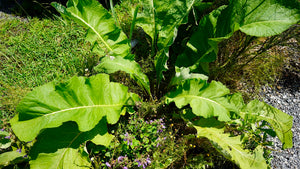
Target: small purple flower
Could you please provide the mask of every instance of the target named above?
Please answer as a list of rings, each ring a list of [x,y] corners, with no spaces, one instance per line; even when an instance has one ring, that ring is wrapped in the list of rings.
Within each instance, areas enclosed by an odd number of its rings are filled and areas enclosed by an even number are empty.
[[[124,169],[128,169],[125,165],[123,168]]]
[[[4,128],[2,128],[1,131],[4,131]]]
[[[129,134],[126,132],[124,136],[125,136],[124,141],[127,141],[127,145],[132,145],[132,139],[131,139]]]
[[[22,149],[17,149],[17,152],[21,153],[22,151]]]
[[[151,165],[151,158],[150,160],[149,156],[145,159],[144,159],[136,160],[138,159],[134,160],[138,163],[138,167],[141,167],[142,165],[143,169],[145,169],[150,163]]]
[[[150,160],[149,155],[146,160],[146,161],[148,165],[151,164],[151,158]]]
[[[157,130],[157,133],[162,133],[163,131],[164,130],[161,129]]]
[[[136,159],[133,161],[136,161],[138,163],[138,167],[140,167],[142,164],[140,160]]]
[[[7,139],[10,139],[12,137],[9,136],[7,136],[3,138]]]
[[[27,158],[29,156],[27,154],[23,156],[23,158]]]
[[[106,161],[105,165],[110,168],[111,168],[111,165],[107,162]]]
[[[119,156],[117,159],[117,160],[119,163],[123,161],[126,156]]]

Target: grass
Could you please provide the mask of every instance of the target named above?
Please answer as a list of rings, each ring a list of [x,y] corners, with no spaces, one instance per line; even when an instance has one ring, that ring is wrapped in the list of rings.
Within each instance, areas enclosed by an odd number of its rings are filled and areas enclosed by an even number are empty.
[[[86,69],[89,68],[89,62],[93,57],[90,51],[89,45],[84,43],[84,38],[85,30],[81,27],[72,23],[65,25],[62,21],[45,19],[41,20],[35,18],[29,19],[26,22],[19,19],[4,20],[0,20],[0,77],[0,111],[1,109],[0,119],[6,119],[12,117],[15,113],[15,108],[21,98],[33,88],[54,80],[56,82],[66,80],[76,74],[83,75],[86,73]]]

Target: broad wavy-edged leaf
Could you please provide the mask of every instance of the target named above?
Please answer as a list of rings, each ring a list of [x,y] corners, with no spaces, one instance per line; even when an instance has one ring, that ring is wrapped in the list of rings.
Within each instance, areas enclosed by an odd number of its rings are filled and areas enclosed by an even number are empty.
[[[241,169],[267,169],[267,165],[265,160],[263,156],[263,151],[262,147],[258,146],[253,152],[248,151],[250,150],[245,150],[242,146],[241,136],[230,137],[230,134],[224,133],[224,128],[219,128],[210,124],[207,126],[200,122],[196,122],[198,123],[193,126],[196,128],[198,136],[205,137],[209,139],[216,149],[228,159],[232,161],[238,165]],[[207,119],[203,119],[204,122]]]
[[[21,141],[31,141],[37,136],[42,129],[57,127],[68,121],[73,121],[77,123],[80,131],[88,131],[94,128],[98,124],[101,119],[106,118],[109,124],[113,124],[118,121],[123,107],[130,99],[132,94],[128,93],[128,88],[120,84],[111,82],[109,80],[109,75],[105,74],[99,74],[90,78],[80,77],[74,77],[67,82],[57,85],[53,83],[49,83],[35,89],[24,98],[17,107],[18,114],[11,120],[12,128],[14,132]]]
[[[187,17],[192,7],[196,0],[176,0],[172,1],[166,0],[142,0],[142,5],[143,9],[142,13],[139,13],[136,20],[136,24],[142,27],[145,32],[152,38],[152,44],[154,50],[157,47],[157,54],[154,61],[159,83],[163,76],[161,73],[167,69],[166,63],[168,59],[168,48],[173,42],[177,34],[177,29],[179,25],[184,23],[187,21]],[[154,46],[153,46],[156,42],[158,46]]]
[[[119,56],[115,56],[117,57],[106,57],[102,58],[100,64],[95,67],[94,69],[98,72],[106,73],[110,74],[119,71],[123,71],[130,74],[131,78],[133,78],[149,95],[150,96],[151,96],[149,80],[147,76],[143,73],[139,64],[134,61],[133,61],[126,59],[123,58]]]
[[[272,36],[281,33],[286,30],[291,26],[295,24],[300,21],[300,5],[299,1],[295,0],[284,0],[286,1],[280,0],[244,0],[244,6],[243,10],[245,10],[245,15],[242,23],[240,23],[240,30],[245,33],[249,35],[256,36]],[[237,3],[236,1],[232,3]]]
[[[36,160],[31,160],[30,163],[30,168],[35,169],[61,169],[65,168],[80,169],[90,169],[91,165],[88,161],[88,154],[87,156],[86,152],[80,152],[76,149],[68,148],[63,148],[65,149],[60,149],[53,153],[41,153]],[[86,154],[84,157],[82,154]]]
[[[299,22],[300,18],[300,11],[299,9],[300,3],[295,0],[289,0],[285,1],[281,0],[232,0],[226,10],[224,10],[218,20],[217,31],[217,36],[220,37],[233,32],[239,30],[249,35],[256,36],[260,36],[264,37],[279,34],[298,22]]]
[[[284,1],[280,0],[230,0],[228,6],[222,6],[201,19],[197,30],[191,37],[184,52],[177,57],[176,65],[180,67],[190,67],[193,72],[204,72],[208,73],[205,67],[210,62],[214,61],[218,52],[218,43],[223,40],[229,38],[234,32],[239,30],[249,35],[256,36],[263,36],[263,37],[276,35],[281,33],[300,20],[300,11],[299,9],[300,3],[295,0]]]
[[[217,116],[220,121],[230,121],[230,112],[237,112],[236,108],[231,104],[228,101],[226,97],[230,92],[228,88],[227,88],[219,82],[213,81],[210,84],[203,80],[191,79],[186,81],[180,85],[174,90],[169,93],[166,98],[166,103],[174,102],[179,109],[189,104],[191,107],[194,114],[198,116],[202,116],[206,118]]]
[[[88,28],[86,39],[91,42],[92,45],[94,45],[99,49],[99,46],[97,47],[97,43],[100,41],[101,47],[105,48],[102,50],[109,55],[114,56],[120,56],[129,58],[133,58],[130,52],[130,47],[128,41],[129,41],[126,36],[122,31],[122,30],[115,25],[115,21],[105,8],[96,0],[69,0],[67,4],[67,8],[55,2],[51,4],[57,9],[58,13],[59,12],[63,15]]]
[[[206,75],[195,73],[190,73],[190,69],[188,68],[181,67],[183,68],[181,68],[175,67],[176,74],[175,75],[171,80],[170,84],[171,86],[180,84],[182,81],[190,79],[197,79],[208,80],[208,77]]]
[[[13,164],[22,163],[20,162],[26,161],[24,157],[26,155],[25,152],[21,151],[23,152],[13,151],[8,151],[10,152],[5,152],[0,154],[0,168]]]
[[[293,134],[291,130],[293,123],[293,117],[269,105],[263,102],[261,102],[257,100],[252,101],[246,105],[245,109],[240,113],[243,117],[255,122],[263,120],[268,122],[276,133],[277,136],[283,144],[283,149],[289,148],[293,147],[293,143],[292,138],[293,140]]]
[[[92,140],[97,137],[102,137],[101,145],[109,146],[108,145],[114,136],[107,133],[106,122],[104,118],[95,128],[90,131],[84,132],[79,131],[76,123],[72,122],[66,122],[61,126],[57,128],[46,129],[38,136],[36,141],[30,151],[31,160],[30,163],[31,168],[46,169],[79,168],[90,168],[91,166],[88,158],[88,154],[84,151],[80,151],[80,145],[88,140]]]
[[[246,105],[244,101],[243,97],[241,93],[235,93],[231,95],[228,95],[228,98],[230,103],[235,105],[235,107],[239,109],[240,112],[245,106]],[[241,115],[242,117],[242,114]]]

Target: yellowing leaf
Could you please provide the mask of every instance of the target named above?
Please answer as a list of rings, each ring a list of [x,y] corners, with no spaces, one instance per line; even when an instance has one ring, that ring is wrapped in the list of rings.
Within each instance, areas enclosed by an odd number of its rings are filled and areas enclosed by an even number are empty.
[[[258,147],[252,152],[243,149],[241,140],[240,136],[232,137],[229,136],[229,134],[225,134],[223,128],[207,127],[205,127],[194,125],[197,131],[197,135],[203,137],[205,137],[209,139],[217,150],[227,158],[235,163],[242,169],[267,169],[267,165],[265,160],[263,156],[263,151],[262,147]]]

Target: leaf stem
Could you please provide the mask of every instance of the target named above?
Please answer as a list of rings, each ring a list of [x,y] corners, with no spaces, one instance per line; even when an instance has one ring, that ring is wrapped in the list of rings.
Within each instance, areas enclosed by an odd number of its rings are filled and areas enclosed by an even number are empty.
[[[135,9],[133,18],[130,30],[129,43],[131,42],[132,38],[133,31],[135,26],[137,14],[138,13],[139,5],[137,5]]]
[[[116,26],[120,28],[120,24],[117,19],[117,16],[114,10],[113,3],[113,2],[114,1],[110,0],[110,6],[114,20],[115,20],[115,24],[118,25]]]

